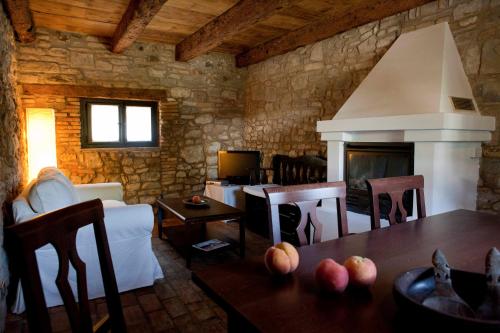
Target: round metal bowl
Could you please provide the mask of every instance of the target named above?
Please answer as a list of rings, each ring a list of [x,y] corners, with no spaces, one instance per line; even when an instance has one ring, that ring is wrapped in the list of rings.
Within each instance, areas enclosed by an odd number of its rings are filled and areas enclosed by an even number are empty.
[[[479,318],[462,317],[426,307],[421,303],[435,290],[435,284],[433,268],[417,268],[402,274],[396,278],[393,288],[393,294],[398,305],[408,318],[410,317],[421,323],[425,322],[427,326],[436,327],[447,327],[451,329],[457,329],[460,331],[472,331],[479,332],[488,331],[500,332],[500,320],[487,320]],[[486,280],[485,275],[457,270],[452,270],[451,275],[452,283],[456,293],[475,311],[482,302],[486,292]]]

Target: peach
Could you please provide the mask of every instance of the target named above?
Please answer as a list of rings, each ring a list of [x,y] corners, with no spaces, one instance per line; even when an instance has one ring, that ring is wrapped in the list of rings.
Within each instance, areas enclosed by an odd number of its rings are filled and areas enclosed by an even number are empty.
[[[196,204],[200,204],[201,202],[201,197],[197,195],[194,195],[191,200],[192,202]]]
[[[283,275],[295,271],[298,266],[299,262],[299,255],[297,251],[294,246],[286,242],[282,242],[271,247],[266,251],[264,258],[264,262],[266,267],[270,273]]]
[[[377,270],[376,266],[374,262],[368,258],[357,256],[351,256],[344,262],[344,266],[345,266],[349,274],[349,278],[350,282],[353,286],[364,287],[368,287],[374,284],[377,274]]]
[[[315,279],[321,289],[330,292],[338,293],[342,293],[346,288],[348,284],[349,280],[349,276],[346,268],[332,259],[328,258],[320,261],[315,271]]]

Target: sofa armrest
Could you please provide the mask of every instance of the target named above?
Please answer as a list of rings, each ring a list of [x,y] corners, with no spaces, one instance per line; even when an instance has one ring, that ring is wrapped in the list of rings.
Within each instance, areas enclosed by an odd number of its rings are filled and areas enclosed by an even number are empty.
[[[115,183],[105,183],[87,184],[75,185],[76,191],[81,202],[90,200],[94,199],[109,200],[114,200],[123,201],[123,191],[121,183],[113,182]]]
[[[154,223],[154,218],[152,206],[147,204],[136,204],[119,207],[110,207],[104,209],[104,218],[108,239],[109,242],[118,241],[126,239],[149,236],[147,237],[151,237]]]

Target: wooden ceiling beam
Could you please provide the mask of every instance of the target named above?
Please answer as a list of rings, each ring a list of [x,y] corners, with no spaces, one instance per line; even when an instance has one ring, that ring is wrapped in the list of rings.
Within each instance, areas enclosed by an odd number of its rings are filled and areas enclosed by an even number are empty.
[[[141,34],[154,17],[160,10],[163,5],[167,0],[130,0],[128,7],[117,27],[112,38],[111,49],[113,53],[120,53],[133,44],[133,42],[139,38]]]
[[[333,36],[337,34],[362,25],[411,9],[432,1],[432,0],[378,0],[374,1],[366,1],[366,6],[359,10],[351,11],[345,15],[328,15],[322,19],[297,30],[288,33],[253,48],[236,56],[236,63],[238,67],[243,67],[260,62],[269,58],[294,50],[299,47],[319,41]]]
[[[33,42],[36,38],[35,33],[35,26],[32,18],[32,14],[29,5],[29,0],[5,0],[6,7],[10,17],[11,21],[13,27],[17,37],[20,42],[25,43]]]
[[[176,46],[176,61],[187,61],[206,53],[218,47],[225,41],[262,20],[274,14],[278,11],[299,2],[298,0],[242,0],[219,16],[215,18],[197,31],[180,42]]]

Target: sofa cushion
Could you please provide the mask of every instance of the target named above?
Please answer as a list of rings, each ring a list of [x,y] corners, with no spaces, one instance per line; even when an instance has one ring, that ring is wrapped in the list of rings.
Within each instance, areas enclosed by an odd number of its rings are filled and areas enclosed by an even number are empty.
[[[29,192],[28,199],[33,210],[37,213],[45,213],[75,204],[79,202],[73,187],[56,177],[43,176],[45,177],[41,179],[38,179]]]
[[[54,167],[45,167],[40,170],[38,174],[37,179],[45,179],[54,178],[59,180],[75,191],[75,195],[76,195],[76,191],[73,184],[58,168]]]
[[[12,212],[14,219],[15,224],[19,223],[24,222],[33,218],[37,216],[38,214],[33,211],[26,199],[26,198],[21,195],[20,194],[12,203]]]

